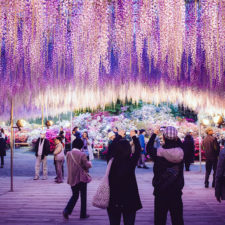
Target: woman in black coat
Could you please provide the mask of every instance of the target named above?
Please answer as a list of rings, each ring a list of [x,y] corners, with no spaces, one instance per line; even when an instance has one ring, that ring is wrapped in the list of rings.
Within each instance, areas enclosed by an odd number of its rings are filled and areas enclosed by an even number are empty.
[[[133,140],[135,147],[135,151],[133,155],[131,152],[131,147],[129,142],[124,138],[125,134],[124,132],[120,132],[118,141],[116,144],[116,148],[112,155],[114,159],[111,168],[109,176],[110,194],[110,200],[108,210],[110,225],[120,225],[121,217],[123,214],[124,225],[134,225],[136,215],[136,211],[142,208],[135,174],[135,170],[141,151],[141,147],[138,139],[134,131],[131,131],[131,136]]]
[[[6,155],[6,142],[4,137],[3,139],[1,132],[0,134],[0,150],[1,164],[1,168],[5,167],[4,166],[4,158]]]
[[[192,136],[190,135],[192,134],[187,134],[185,137],[183,144],[184,155],[184,159],[185,167],[186,171],[190,171],[190,164],[194,162],[194,155],[195,149],[194,140]]]

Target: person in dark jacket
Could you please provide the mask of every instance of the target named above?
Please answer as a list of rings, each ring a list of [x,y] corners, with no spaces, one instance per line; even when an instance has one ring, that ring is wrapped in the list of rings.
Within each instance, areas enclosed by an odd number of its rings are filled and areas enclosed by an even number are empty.
[[[184,159],[185,167],[186,171],[190,171],[190,167],[191,163],[195,162],[194,161],[194,155],[195,149],[194,140],[191,134],[189,133],[185,136],[183,144],[184,155]]]
[[[118,134],[116,137],[116,134],[112,131],[108,133],[109,142],[108,145],[108,150],[106,155],[106,159],[108,163],[109,161],[112,157],[112,156],[116,150],[116,144],[120,138],[119,136],[118,138]]]
[[[1,164],[1,168],[5,167],[4,166],[4,158],[6,155],[6,141],[4,137],[2,137],[2,133],[0,133],[0,150]]]
[[[215,195],[218,202],[221,202],[221,200],[225,200],[225,148],[220,152],[219,157],[217,168],[216,176],[215,181]]]
[[[172,225],[184,225],[183,216],[182,189],[184,185],[183,164],[183,159],[184,153],[182,147],[182,143],[177,136],[177,132],[176,128],[172,127],[168,127],[163,131],[163,136],[165,144],[162,147],[156,148],[154,146],[155,139],[160,130],[156,130],[152,135],[147,145],[147,151],[150,155],[154,163],[153,171],[154,175],[153,181],[155,201],[154,206],[154,225],[166,225],[167,215],[168,211],[170,211]]]
[[[213,136],[213,130],[212,128],[208,128],[207,127],[206,132],[207,135],[203,141],[203,150],[205,151],[206,161],[206,166],[205,183],[205,187],[208,188],[209,186],[209,177],[212,170],[212,168],[214,172],[213,177],[212,187],[215,187],[215,181],[216,171],[218,159],[220,148],[219,144],[216,138],[214,137]]]
[[[47,172],[48,174],[47,167],[47,157],[50,152],[50,145],[49,141],[45,138],[45,132],[41,131],[40,138],[39,137],[35,145],[35,154],[36,158],[35,171],[35,175],[34,180],[38,180],[39,178],[40,168],[41,162],[43,165],[43,179],[46,180],[47,178]]]
[[[131,131],[130,134],[133,140],[135,146],[135,150],[134,154],[131,154],[131,147],[129,142],[124,138],[126,132],[120,131],[118,135],[119,139],[116,145],[116,151],[114,151],[112,156],[114,159],[111,168],[109,176],[110,194],[110,199],[109,206],[107,210],[109,215],[110,225],[119,225],[121,220],[121,216],[123,215],[124,225],[134,225],[135,223],[136,211],[142,208],[142,207],[135,175],[135,170],[139,157],[141,150],[140,144],[138,139],[135,134],[135,131]]]

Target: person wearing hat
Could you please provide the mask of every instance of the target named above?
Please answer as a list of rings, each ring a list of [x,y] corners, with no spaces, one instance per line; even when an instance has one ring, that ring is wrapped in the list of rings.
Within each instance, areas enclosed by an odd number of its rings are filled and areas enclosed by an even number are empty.
[[[45,136],[46,136],[44,131],[43,130],[40,134],[40,139],[39,137],[35,145],[35,154],[36,158],[35,171],[35,175],[34,180],[38,180],[39,178],[40,169],[41,163],[43,166],[43,179],[46,180],[47,178],[47,172],[48,174],[47,165],[47,157],[50,151],[50,144],[48,140],[47,140]]]
[[[141,147],[141,152],[140,157],[138,163],[138,168],[150,169],[146,166],[145,161],[146,150],[145,137],[146,131],[143,129],[142,128],[139,132],[139,139]]]
[[[168,126],[163,132],[164,144],[158,148],[155,148],[154,145],[155,140],[160,131],[159,130],[155,130],[150,139],[147,145],[147,151],[150,155],[155,164],[153,168],[154,174],[153,181],[155,201],[154,206],[154,225],[166,225],[167,215],[168,211],[170,211],[172,225],[184,225],[183,216],[183,209],[182,194],[182,190],[184,186],[184,180],[183,169],[184,165],[183,161],[184,155],[182,143],[178,137],[178,133],[176,127]]]
[[[212,170],[213,168],[213,178],[212,187],[215,187],[215,180],[217,164],[220,148],[219,144],[217,140],[213,135],[213,133],[214,133],[212,128],[207,128],[206,131],[207,136],[204,138],[203,143],[203,151],[205,152],[206,162],[205,182],[205,188],[208,188],[209,186],[209,177]]]

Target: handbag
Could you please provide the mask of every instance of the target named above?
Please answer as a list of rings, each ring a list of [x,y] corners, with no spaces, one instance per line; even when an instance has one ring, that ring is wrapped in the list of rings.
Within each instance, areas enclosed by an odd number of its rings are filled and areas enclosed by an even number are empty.
[[[111,169],[112,161],[113,163],[113,157],[109,162],[107,166],[106,173],[97,189],[97,190],[93,198],[92,204],[93,206],[98,208],[105,209],[109,206],[110,194],[109,178],[109,174]]]
[[[92,180],[92,178],[89,173],[84,170],[81,166],[75,159],[71,151],[70,153],[72,158],[74,162],[77,166],[81,168],[81,174],[82,172],[81,179],[80,181],[84,183],[90,183]]]

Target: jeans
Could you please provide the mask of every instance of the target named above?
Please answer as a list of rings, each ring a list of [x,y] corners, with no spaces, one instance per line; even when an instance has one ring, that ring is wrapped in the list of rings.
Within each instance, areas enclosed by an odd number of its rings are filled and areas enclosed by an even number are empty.
[[[165,196],[159,195],[161,196],[155,196],[154,223],[156,225],[166,225],[168,211],[170,212],[172,223],[172,225],[182,225],[184,224],[183,217],[183,205],[182,198],[180,194],[176,195],[177,194],[172,194]]]
[[[55,163],[56,167],[57,181],[58,182],[62,182],[63,180],[63,175],[62,171],[64,160],[57,160],[55,161],[56,165]]]
[[[216,167],[217,169],[217,160],[206,160],[206,169],[205,180],[205,184],[209,184],[209,177],[211,173],[211,172],[213,168],[213,185],[215,185]]]
[[[38,177],[39,177],[40,169],[41,162],[43,166],[43,176],[46,177],[47,177],[48,172],[47,167],[47,157],[46,155],[42,161],[41,156],[37,156],[36,158],[35,171],[35,176]]]
[[[1,156],[1,166],[5,165],[4,164],[4,156]]]
[[[69,201],[65,209],[64,210],[66,213],[70,215],[72,212],[75,206],[80,194],[81,200],[81,204],[80,217],[84,217],[86,216],[86,212],[87,196],[87,183],[79,182],[81,183],[76,184],[75,186],[71,187],[72,191],[72,196]]]
[[[123,209],[115,207],[112,207],[107,209],[110,223],[110,225],[120,225],[121,221],[122,214],[123,216],[124,225],[133,225],[135,224],[136,212],[137,211],[130,211],[132,212],[124,211]]]

